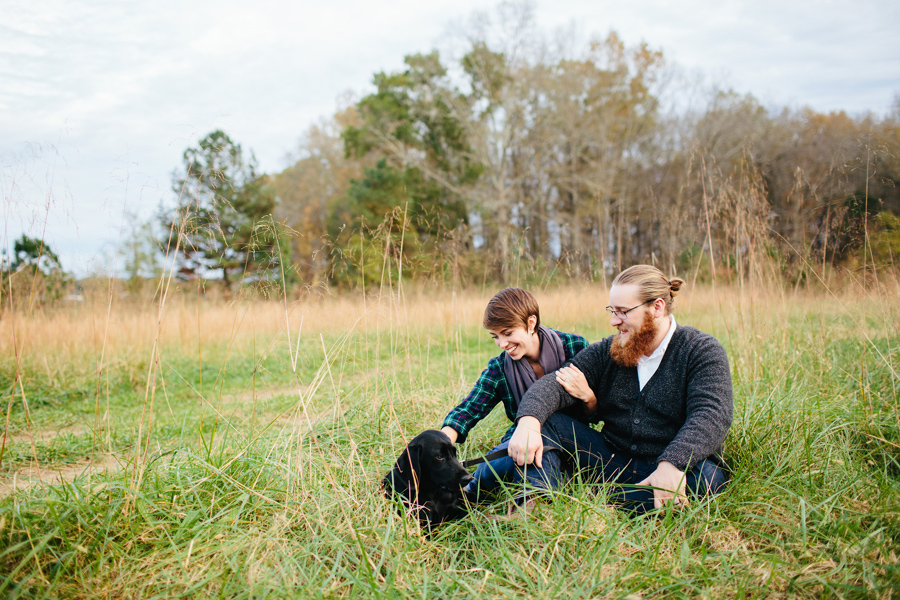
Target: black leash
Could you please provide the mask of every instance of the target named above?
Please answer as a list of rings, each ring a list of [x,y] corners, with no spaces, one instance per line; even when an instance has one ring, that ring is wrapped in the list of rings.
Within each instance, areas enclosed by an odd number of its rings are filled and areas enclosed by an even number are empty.
[[[461,462],[465,469],[484,462],[488,462],[508,455],[508,449],[501,449],[483,456]]]

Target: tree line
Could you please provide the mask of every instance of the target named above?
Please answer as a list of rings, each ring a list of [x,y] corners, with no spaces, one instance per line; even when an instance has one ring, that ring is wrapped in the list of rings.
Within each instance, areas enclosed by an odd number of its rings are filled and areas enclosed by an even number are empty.
[[[749,277],[767,261],[789,277],[802,277],[809,264],[855,266],[889,263],[900,246],[900,103],[887,117],[766,108],[751,95],[713,91],[699,109],[670,107],[682,96],[661,53],[644,44],[630,48],[613,32],[577,53],[557,54],[524,35],[499,42],[489,36],[472,36],[460,57],[449,61],[436,52],[406,56],[404,70],[374,75],[374,91],[306,133],[296,163],[272,178],[276,196],[275,219],[290,228],[291,269],[305,285],[363,285],[383,278],[387,267],[406,277],[508,282],[524,277],[603,278],[630,264],[647,261],[680,273],[718,269],[721,275]]]
[[[469,284],[585,279],[602,281],[630,263],[653,263],[668,271],[700,277],[735,278],[764,277],[764,269],[796,281],[818,268],[870,269],[892,264],[900,245],[900,98],[887,116],[766,107],[750,94],[687,87],[661,53],[646,44],[628,46],[614,32],[581,46],[549,43],[535,28],[527,5],[503,5],[497,18],[481,17],[453,50],[408,55],[401,70],[374,74],[372,91],[305,131],[292,164],[280,173],[261,174],[252,155],[222,131],[214,131],[185,151],[183,165],[172,178],[177,204],[159,214],[158,250],[175,261],[175,272],[183,279],[215,280],[228,293],[243,285],[265,290],[321,286],[364,287],[400,278]],[[153,253],[136,248],[126,266],[132,278],[148,274]]]

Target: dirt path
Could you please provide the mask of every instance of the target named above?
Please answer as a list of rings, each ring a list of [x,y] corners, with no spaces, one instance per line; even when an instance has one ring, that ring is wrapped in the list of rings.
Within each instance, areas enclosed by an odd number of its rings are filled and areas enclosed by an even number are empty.
[[[299,388],[297,386],[281,387],[270,387],[260,386],[253,390],[249,388],[245,389],[238,393],[232,393],[223,395],[221,400],[223,405],[230,407],[237,405],[241,405],[254,401],[254,395],[257,402],[268,400],[276,396],[287,395],[294,395],[306,393],[306,386]],[[208,402],[215,403],[216,398],[210,398]]]
[[[29,443],[32,441],[36,443],[44,443],[49,442],[60,436],[69,434],[77,436],[89,432],[90,428],[84,425],[73,425],[55,430],[49,429],[33,431],[26,431],[8,435],[7,443]],[[2,438],[3,432],[0,428],[0,438]]]
[[[45,487],[49,485],[57,485],[74,481],[76,478],[88,476],[95,473],[116,471],[123,467],[119,459],[111,455],[104,455],[99,458],[90,461],[86,460],[73,465],[68,465],[61,467],[28,467],[20,469],[10,476],[0,478],[0,498],[37,486]]]

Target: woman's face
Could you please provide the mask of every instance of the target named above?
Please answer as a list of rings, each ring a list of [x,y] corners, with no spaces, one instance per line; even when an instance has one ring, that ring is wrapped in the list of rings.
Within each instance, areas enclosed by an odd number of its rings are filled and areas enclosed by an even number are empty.
[[[508,353],[513,360],[519,360],[527,355],[536,360],[540,354],[540,345],[539,336],[531,332],[535,331],[536,317],[532,316],[528,320],[528,329],[522,326],[510,328],[492,329],[488,330],[497,345],[503,350]]]

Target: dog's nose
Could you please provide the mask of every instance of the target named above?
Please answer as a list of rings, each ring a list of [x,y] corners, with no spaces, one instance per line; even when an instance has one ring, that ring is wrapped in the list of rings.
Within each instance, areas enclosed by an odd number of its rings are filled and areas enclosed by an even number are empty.
[[[471,474],[467,474],[462,477],[460,481],[463,486],[467,485],[470,482],[474,480],[474,478]]]

